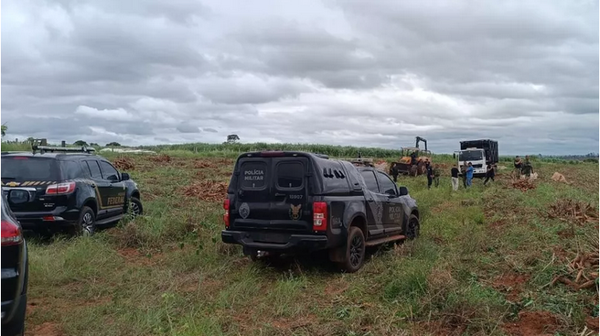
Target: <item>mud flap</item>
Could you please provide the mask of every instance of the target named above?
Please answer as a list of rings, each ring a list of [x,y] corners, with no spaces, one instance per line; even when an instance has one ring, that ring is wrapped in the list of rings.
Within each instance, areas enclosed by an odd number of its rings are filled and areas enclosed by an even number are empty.
[[[329,258],[331,262],[340,263],[345,261],[346,251],[346,244],[343,244],[345,245],[339,247],[330,249],[329,252]]]

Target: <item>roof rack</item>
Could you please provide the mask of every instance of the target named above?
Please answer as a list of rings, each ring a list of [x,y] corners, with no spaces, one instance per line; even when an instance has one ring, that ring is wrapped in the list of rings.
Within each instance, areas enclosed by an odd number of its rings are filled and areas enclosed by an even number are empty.
[[[47,152],[53,153],[54,152],[74,152],[92,154],[90,153],[95,153],[95,149],[93,148],[89,148],[85,146],[79,147],[60,147],[48,146],[32,145],[32,150],[34,155],[39,149],[40,154]]]

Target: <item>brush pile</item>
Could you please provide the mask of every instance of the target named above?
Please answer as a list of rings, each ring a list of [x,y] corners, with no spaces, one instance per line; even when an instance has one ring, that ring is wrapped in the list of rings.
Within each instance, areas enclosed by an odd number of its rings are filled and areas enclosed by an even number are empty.
[[[524,192],[531,189],[535,189],[536,187],[534,183],[529,180],[525,179],[520,179],[522,180],[513,181],[512,185],[514,188],[519,189]]]
[[[113,163],[114,167],[119,170],[134,170],[135,166],[133,162],[130,158],[124,157],[120,158],[117,158]]]
[[[568,274],[564,275],[558,276],[552,281],[552,284],[560,282],[576,290],[578,290],[595,287],[598,280],[599,256],[598,251],[590,253],[583,253],[579,254],[572,260],[568,262],[567,266]]]
[[[161,154],[159,155],[150,157],[150,160],[157,163],[164,163],[169,162],[171,161],[171,157],[165,154]]]
[[[559,219],[565,222],[581,225],[591,222],[598,222],[599,218],[598,212],[594,206],[588,203],[579,202],[569,199],[558,200],[558,201],[550,206],[548,213],[548,218],[553,219]]]
[[[208,202],[221,202],[224,198],[227,192],[228,183],[206,180],[201,181],[188,186],[183,189],[183,193],[185,196],[198,198],[201,200]]]

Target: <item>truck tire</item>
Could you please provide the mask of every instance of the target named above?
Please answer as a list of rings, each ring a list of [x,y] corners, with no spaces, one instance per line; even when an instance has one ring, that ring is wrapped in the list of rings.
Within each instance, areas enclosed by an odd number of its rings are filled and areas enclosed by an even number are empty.
[[[420,227],[419,220],[417,216],[413,214],[411,214],[408,221],[406,229],[406,237],[408,240],[412,240],[418,237],[419,235]]]
[[[363,233],[361,229],[355,226],[351,226],[348,233],[348,237],[345,248],[345,257],[343,262],[339,263],[339,266],[345,271],[349,273],[353,273],[359,270],[362,266],[364,262],[365,254],[365,238]]]

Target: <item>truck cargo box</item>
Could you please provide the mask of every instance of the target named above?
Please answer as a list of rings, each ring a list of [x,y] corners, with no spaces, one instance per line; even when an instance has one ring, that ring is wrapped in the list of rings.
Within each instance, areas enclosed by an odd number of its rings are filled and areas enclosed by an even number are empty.
[[[488,139],[481,139],[479,140],[469,140],[460,142],[460,149],[465,150],[469,148],[477,148],[484,149],[488,165],[489,164],[493,164],[498,163],[499,156],[498,151],[498,142],[494,140]]]

